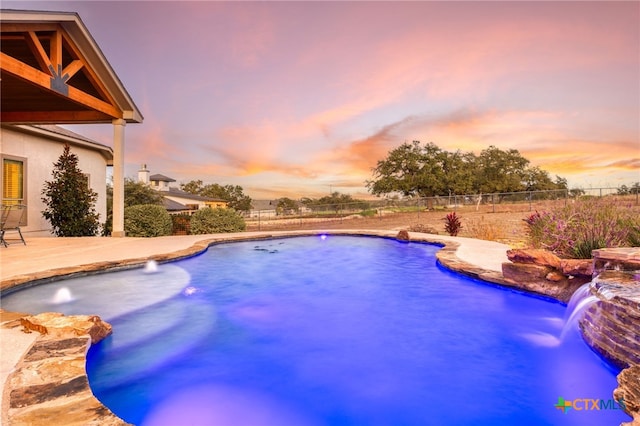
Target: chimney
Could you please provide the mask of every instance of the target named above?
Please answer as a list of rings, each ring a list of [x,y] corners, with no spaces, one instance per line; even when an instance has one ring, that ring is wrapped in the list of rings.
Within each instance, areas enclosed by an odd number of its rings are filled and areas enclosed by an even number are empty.
[[[149,181],[150,173],[148,169],[147,168],[146,164],[143,164],[138,172],[138,181],[143,183],[147,185],[149,185]]]

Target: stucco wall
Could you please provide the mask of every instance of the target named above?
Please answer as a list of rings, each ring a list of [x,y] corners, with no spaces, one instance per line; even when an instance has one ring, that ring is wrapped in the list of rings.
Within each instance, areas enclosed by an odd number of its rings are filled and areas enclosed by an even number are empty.
[[[52,180],[52,173],[53,165],[63,152],[64,142],[53,140],[2,127],[0,131],[0,154],[26,158],[26,166],[27,182],[25,196],[28,208],[27,226],[21,227],[23,234],[30,235],[50,235],[50,224],[42,216],[42,211],[45,207],[41,199],[44,182]],[[107,167],[105,158],[97,151],[82,147],[71,145],[71,152],[77,155],[79,160],[79,167],[83,173],[89,174],[90,186],[99,195],[95,207],[100,216],[100,222],[106,221],[106,173]]]

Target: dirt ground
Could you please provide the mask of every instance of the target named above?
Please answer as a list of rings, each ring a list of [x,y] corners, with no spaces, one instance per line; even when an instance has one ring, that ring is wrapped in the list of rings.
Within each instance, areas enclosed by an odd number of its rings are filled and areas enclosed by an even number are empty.
[[[359,215],[352,215],[341,218],[292,218],[257,222],[253,221],[247,222],[247,231],[262,230],[337,229],[373,229],[418,231],[446,235],[443,218],[452,210],[440,211],[420,211],[396,213],[389,211],[383,211],[372,217],[363,217]],[[527,245],[526,225],[523,219],[532,213],[528,211],[477,211],[471,208],[456,210],[463,226],[458,236],[476,238],[502,242],[513,247],[523,247]]]
[[[444,217],[454,210],[460,218],[462,225],[459,236],[502,242],[514,248],[529,247],[527,228],[524,220],[537,211],[542,212],[560,208],[576,201],[563,199],[504,204],[490,204],[451,206],[438,210],[417,209],[407,212],[395,212],[391,210],[378,210],[374,216],[364,217],[358,214],[335,218],[323,217],[308,218],[292,217],[285,217],[274,220],[247,221],[247,231],[318,229],[361,229],[408,230],[446,235]],[[636,194],[628,196],[616,196],[615,200],[640,214],[640,203]]]

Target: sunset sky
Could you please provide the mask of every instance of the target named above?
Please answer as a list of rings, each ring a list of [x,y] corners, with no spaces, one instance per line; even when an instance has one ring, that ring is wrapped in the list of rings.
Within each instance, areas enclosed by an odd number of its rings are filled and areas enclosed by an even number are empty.
[[[253,198],[321,196],[332,190],[359,196],[367,195],[364,185],[377,161],[405,141],[433,142],[443,149],[479,152],[490,145],[517,149],[536,166],[568,179],[571,188],[629,185],[640,180],[640,2],[207,2],[182,2],[2,1],[3,8],[73,11],[78,13],[145,117],[144,123],[126,126],[126,176],[134,177],[142,162],[154,173],[161,173],[182,182],[201,178],[205,183],[238,184]],[[103,144],[112,145],[112,128],[107,124],[68,127]]]

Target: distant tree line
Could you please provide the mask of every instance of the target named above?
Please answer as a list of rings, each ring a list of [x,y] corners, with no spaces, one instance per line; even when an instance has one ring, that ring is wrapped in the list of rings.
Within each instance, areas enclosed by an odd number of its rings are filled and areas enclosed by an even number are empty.
[[[366,201],[354,198],[350,195],[340,193],[336,191],[329,195],[318,198],[314,198],[304,197],[299,201],[294,200],[287,197],[283,197],[276,200],[276,210],[278,214],[289,214],[293,213],[303,206],[312,210],[316,208],[321,208],[338,212],[347,206],[354,209],[368,209],[371,204]]]
[[[429,197],[456,194],[497,193],[526,191],[567,189],[567,180],[558,176],[552,179],[548,172],[536,166],[530,166],[530,161],[525,158],[516,149],[502,150],[494,146],[489,146],[477,155],[471,152],[449,152],[430,142],[424,145],[419,141],[405,143],[390,151],[385,159],[379,160],[373,171],[373,178],[365,183],[371,193],[378,196],[399,193],[405,196]]]
[[[625,186],[627,185],[621,185],[617,190],[617,195],[624,195],[639,194],[640,192],[640,182],[636,182],[630,187]]]

